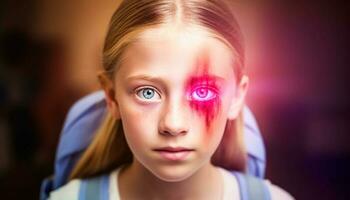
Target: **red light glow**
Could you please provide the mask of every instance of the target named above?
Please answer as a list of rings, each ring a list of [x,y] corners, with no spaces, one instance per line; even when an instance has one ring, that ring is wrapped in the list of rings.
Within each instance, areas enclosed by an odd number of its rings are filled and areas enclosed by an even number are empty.
[[[187,95],[189,102],[191,108],[204,117],[205,117],[205,121],[207,128],[209,128],[212,120],[214,119],[218,112],[220,107],[220,92],[218,86],[217,86],[215,77],[213,77],[207,74],[203,74],[202,76],[190,77],[187,88]]]

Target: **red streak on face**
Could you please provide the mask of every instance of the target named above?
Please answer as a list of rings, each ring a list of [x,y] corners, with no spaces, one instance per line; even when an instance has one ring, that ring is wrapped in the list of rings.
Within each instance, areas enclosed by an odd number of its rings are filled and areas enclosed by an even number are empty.
[[[186,91],[189,102],[190,108],[197,112],[200,116],[204,117],[207,130],[207,134],[210,132],[211,124],[220,111],[221,103],[221,90],[219,82],[218,77],[209,73],[210,59],[208,52],[203,52],[198,58],[195,71],[193,73],[188,79],[186,86]]]
[[[192,109],[205,118],[205,122],[208,130],[211,123],[217,114],[219,110],[221,102],[220,97],[220,92],[216,82],[215,78],[207,74],[203,74],[205,75],[199,76],[191,77],[188,82],[187,89],[187,95],[189,100],[189,104]]]

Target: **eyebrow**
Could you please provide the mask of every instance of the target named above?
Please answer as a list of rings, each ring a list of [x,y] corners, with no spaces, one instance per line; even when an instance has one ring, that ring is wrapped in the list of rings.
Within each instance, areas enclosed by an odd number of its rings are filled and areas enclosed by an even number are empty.
[[[127,81],[130,82],[128,81],[141,80],[139,79],[148,81],[153,82],[159,82],[163,83],[163,80],[159,77],[152,76],[146,75],[136,75],[134,76],[130,76],[126,78]]]
[[[188,82],[195,83],[202,82],[214,83],[216,82],[223,83],[227,81],[222,77],[216,75],[204,74],[205,75],[193,76],[188,78],[187,81]],[[126,78],[126,81],[143,80],[149,81],[152,82],[158,82],[162,83],[164,82],[162,78],[154,76],[144,75],[133,75],[135,76],[130,76]]]
[[[190,77],[188,80],[189,82],[194,83],[198,83],[196,82],[203,83],[217,83],[215,82],[223,83],[227,81],[222,77],[214,75],[206,74],[203,75]]]

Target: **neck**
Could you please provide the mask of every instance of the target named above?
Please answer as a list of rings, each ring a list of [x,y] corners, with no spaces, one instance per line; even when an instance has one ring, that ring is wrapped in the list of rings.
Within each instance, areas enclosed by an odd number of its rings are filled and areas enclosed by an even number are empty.
[[[171,182],[163,180],[157,177],[136,160],[129,166],[122,171],[121,171],[118,179],[119,183],[119,189],[122,199],[170,199],[168,200],[176,199],[219,199],[223,191],[222,177],[218,169],[211,164],[207,163],[191,175],[183,180]]]

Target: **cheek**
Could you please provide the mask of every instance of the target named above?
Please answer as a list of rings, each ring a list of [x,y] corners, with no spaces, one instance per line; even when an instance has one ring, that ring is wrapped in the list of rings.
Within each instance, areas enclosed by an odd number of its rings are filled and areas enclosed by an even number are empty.
[[[134,126],[137,125],[133,122],[137,120],[130,120],[127,118],[123,118],[123,120],[122,121],[124,134],[128,143],[130,147],[134,146],[138,146],[138,145],[142,140],[141,141],[142,134],[141,134],[139,129],[138,126]]]
[[[147,138],[150,138],[152,131],[154,131],[154,127],[152,123],[148,123],[154,119],[149,115],[145,116],[145,112],[140,112],[141,110],[134,106],[120,106],[124,109],[121,109],[121,117],[125,136],[128,142],[131,147],[134,146],[137,148],[139,146],[143,146],[143,143],[147,143]]]
[[[203,102],[199,101],[189,101],[189,107],[193,110],[193,114],[198,117],[197,123],[202,124],[201,127],[202,127],[200,132],[204,133],[203,136],[206,144],[209,145],[209,143],[217,143],[214,141],[220,141],[225,128],[226,123],[228,119],[227,116],[227,111],[229,108],[229,100],[226,94],[221,94],[221,96],[218,95],[217,98],[211,99],[213,100]]]
[[[152,129],[153,128],[149,126],[151,125],[146,126],[145,124],[145,120],[139,120],[140,118],[136,116],[129,116],[129,118],[123,118],[123,129],[126,140],[129,147],[135,157],[139,160],[143,160],[143,155],[145,151],[145,149],[149,148],[153,143],[152,139],[154,139],[152,133],[151,135]]]
[[[220,98],[215,98],[215,99],[208,101],[203,102],[201,101],[190,101],[189,104],[192,110],[193,110],[200,116],[204,119],[204,122],[206,126],[206,131],[208,132],[211,128],[212,123],[214,119],[218,114],[221,108],[221,103]]]
[[[216,143],[215,141],[221,140],[221,137],[224,131],[227,119],[223,114],[220,109],[222,108],[220,103],[217,107],[211,108],[215,110],[213,111],[209,110],[208,112],[203,113],[201,113],[205,111],[195,111],[199,114],[197,114],[201,120],[203,125],[202,128],[204,134],[204,138],[207,142],[212,143]]]

